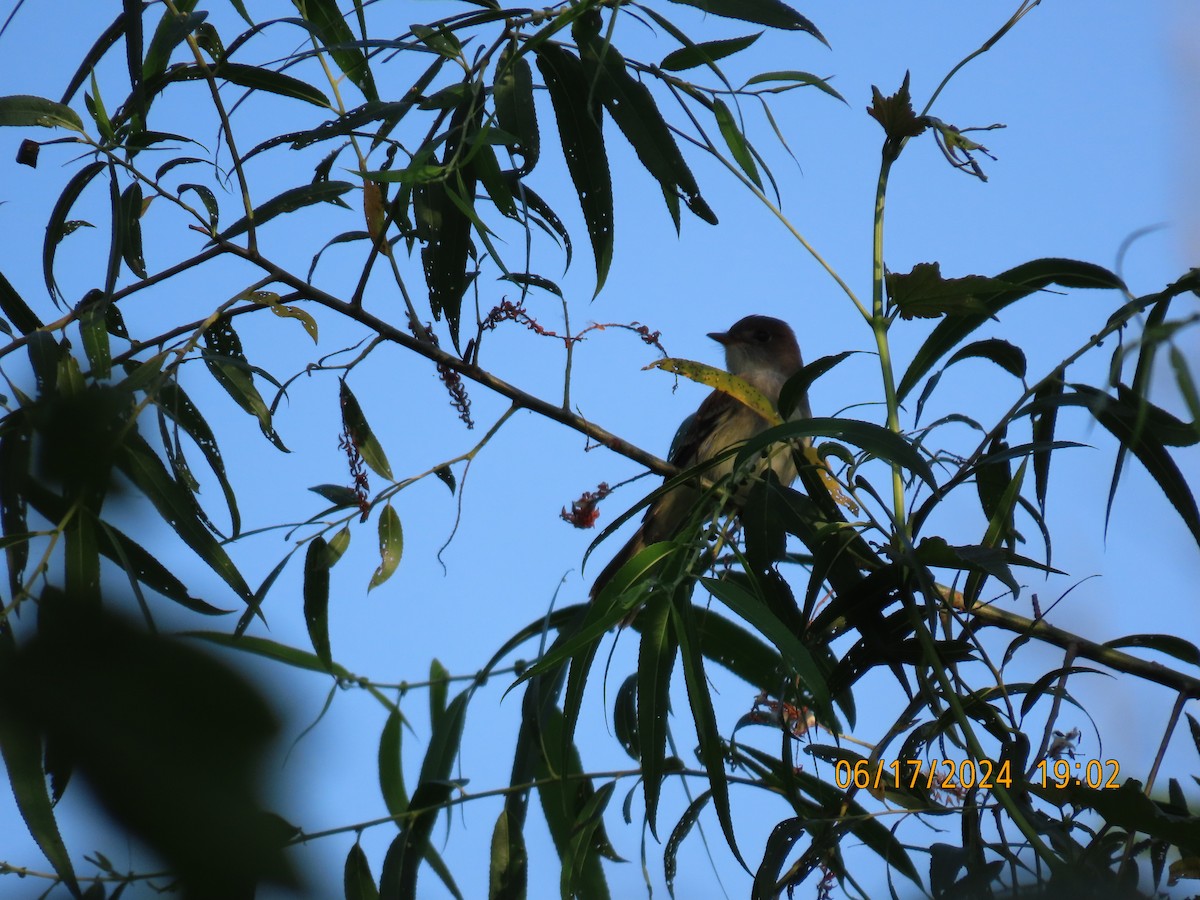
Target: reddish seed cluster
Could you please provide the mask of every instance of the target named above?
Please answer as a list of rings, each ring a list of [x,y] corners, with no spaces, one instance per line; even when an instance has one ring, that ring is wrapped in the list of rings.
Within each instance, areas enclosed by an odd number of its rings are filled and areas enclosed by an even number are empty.
[[[631,331],[638,335],[643,342],[654,347],[665,356],[669,356],[660,341],[661,331],[651,331],[649,327],[635,321],[629,324],[619,323],[595,323],[582,330],[576,340],[581,339],[588,331],[595,330],[603,331],[609,328],[616,328]]]
[[[602,482],[597,487],[596,491],[586,491],[576,500],[572,501],[570,512],[564,507],[560,514],[562,519],[568,522],[577,528],[584,529],[593,527],[599,516],[598,504],[612,492],[607,483]]]
[[[452,405],[468,429],[474,429],[474,423],[470,413],[471,402],[460,374],[444,364],[438,363],[437,370],[439,378],[445,386],[450,395]],[[430,324],[411,323],[412,329],[418,337],[435,345],[439,343],[437,337]]]
[[[564,336],[543,327],[532,317],[521,303],[514,303],[506,299],[492,309],[482,323],[481,330],[493,330],[501,323],[507,321],[516,321],[540,336],[556,338],[568,345],[582,339],[578,337]]]
[[[820,868],[822,876],[817,888],[816,900],[832,900],[833,895],[833,891],[837,883],[837,877],[833,870],[828,867],[825,863],[821,863]],[[788,889],[790,898],[795,885],[789,885]]]
[[[474,423],[470,413],[470,400],[461,378],[457,372],[447,366],[439,364],[437,368],[439,376],[450,394],[452,405],[465,425],[470,429],[474,429]]]
[[[633,330],[640,336],[643,342],[654,347],[666,355],[665,349],[660,342],[661,332],[657,330],[651,332],[648,326],[639,324],[635,322]]]
[[[353,487],[362,517],[363,522],[370,513],[369,488],[368,477],[361,454],[348,428],[344,427],[339,439],[339,446],[346,454],[349,468],[353,481]]]

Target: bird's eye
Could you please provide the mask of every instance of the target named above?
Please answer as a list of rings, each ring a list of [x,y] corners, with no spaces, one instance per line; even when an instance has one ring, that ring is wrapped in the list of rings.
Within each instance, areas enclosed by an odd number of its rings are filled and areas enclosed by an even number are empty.
[[[759,330],[755,332],[754,338],[757,342],[764,343],[769,342],[771,336],[770,333],[764,330]]]

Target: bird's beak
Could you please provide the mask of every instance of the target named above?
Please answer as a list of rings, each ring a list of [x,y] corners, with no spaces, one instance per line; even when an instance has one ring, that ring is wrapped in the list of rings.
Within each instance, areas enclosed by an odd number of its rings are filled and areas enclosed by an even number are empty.
[[[715,332],[706,334],[709,338],[726,347],[732,340],[730,336],[727,332]]]

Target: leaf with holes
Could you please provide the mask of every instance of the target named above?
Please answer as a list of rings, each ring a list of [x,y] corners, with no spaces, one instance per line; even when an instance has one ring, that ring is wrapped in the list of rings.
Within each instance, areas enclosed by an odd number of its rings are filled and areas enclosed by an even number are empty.
[[[403,534],[400,520],[393,507],[389,503],[381,512],[378,524],[378,536],[381,561],[370,581],[368,591],[384,583],[395,571],[400,561],[403,550]]]

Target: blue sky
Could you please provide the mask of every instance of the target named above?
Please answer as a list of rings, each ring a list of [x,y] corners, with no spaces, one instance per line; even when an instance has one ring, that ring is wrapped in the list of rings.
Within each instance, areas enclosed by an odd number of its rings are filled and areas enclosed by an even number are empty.
[[[1122,273],[1136,294],[1157,290],[1200,258],[1194,152],[1200,96],[1196,10],[1181,1],[1137,5],[1103,0],[1049,0],[951,82],[932,113],[958,126],[1006,125],[980,138],[999,159],[984,161],[988,184],[950,170],[928,137],[911,145],[892,174],[885,259],[894,272],[938,260],[945,275],[993,274],[1035,257],[1062,256],[1114,266],[1120,244],[1139,228],[1164,225],[1129,248]],[[365,593],[376,559],[374,524],[356,529],[350,550],[334,571],[331,627],[334,657],[348,669],[383,682],[421,681],[434,655],[454,674],[474,672],[504,638],[544,612],[557,590],[560,604],[582,600],[589,582],[579,563],[593,536],[560,523],[557,511],[583,491],[637,474],[638,466],[521,412],[478,455],[464,480],[459,530],[437,561],[459,511],[444,485],[429,478],[397,496],[406,544],[399,571],[384,587]],[[713,162],[692,156],[695,175],[722,223],[715,229],[686,214],[677,240],[656,186],[612,128],[608,144],[616,183],[616,250],[606,289],[594,301],[591,263],[547,108],[539,109],[546,150],[534,186],[563,215],[576,238],[576,261],[564,277],[561,257],[543,242],[537,271],[564,286],[574,324],[642,321],[658,331],[671,355],[719,363],[718,347],[703,336],[749,313],[773,314],[793,323],[807,359],[872,345],[870,331],[816,263],[773,217]],[[860,296],[869,296],[872,206],[882,132],[865,113],[872,83],[891,94],[909,70],[918,108],[949,69],[1003,23],[1017,3],[824,3],[797,7],[823,30],[832,50],[801,34],[766,35],[727,71],[734,82],[760,71],[794,68],[832,76],[847,105],[808,89],[781,96],[773,109],[797,161],[779,147],[761,116],[747,105],[748,129],[780,180],[784,213]],[[1093,445],[1057,462],[1049,489],[1056,564],[1071,575],[1046,582],[1029,572],[1021,598],[997,601],[1025,615],[1033,592],[1045,604],[1088,576],[1056,609],[1054,623],[1100,640],[1137,632],[1167,632],[1200,642],[1194,587],[1200,571],[1195,545],[1156,486],[1131,465],[1105,534],[1104,504],[1114,451],[1112,440],[1077,416],[1073,438]],[[249,528],[305,518],[319,509],[306,486],[348,479],[339,450],[336,378],[300,379],[276,424],[294,454],[279,455],[197,366],[184,385],[212,410]],[[273,772],[278,811],[310,832],[384,815],[374,772],[381,708],[362,692],[347,689]],[[477,430],[462,429],[427,363],[385,346],[350,379],[399,477],[414,474],[470,448],[508,404],[470,385]],[[655,354],[624,331],[595,332],[576,352],[571,397],[579,412],[641,447],[664,455],[676,425],[703,398],[704,388],[641,369]],[[1,270],[32,303],[42,303],[41,225],[69,170],[64,150],[46,147],[36,172],[11,163],[22,134],[0,131]],[[1066,713],[1062,725],[1084,729],[1083,753],[1122,761],[1122,776],[1144,777],[1174,699],[1162,689],[1098,675],[1075,679],[1071,690],[1097,721],[1104,750],[1081,712]],[[68,25],[27,3],[3,38],[0,92],[58,96],[77,60],[116,11],[112,4],[80,4]],[[1101,326],[1118,301],[1111,293],[1031,297],[978,335],[1004,337],[1027,348],[1031,373],[1040,373]],[[499,677],[473,699],[461,767],[472,792],[506,785],[520,703]],[[480,361],[502,377],[548,399],[561,396],[562,351],[552,343],[511,326],[492,335]],[[812,399],[816,412],[882,421],[877,363],[863,352],[817,383]],[[467,897],[481,895],[496,803],[479,801],[456,809],[444,852]],[[125,316],[145,325],[217,304],[246,285],[247,271],[229,267],[142,299]],[[745,896],[750,881],[725,850],[715,820],[705,820],[714,865],[693,834],[682,854],[678,896],[715,896],[714,867],[730,896]],[[281,377],[302,369],[315,352],[296,324],[247,316],[239,326],[250,359]],[[926,420],[964,405],[983,419],[1011,403],[1015,386],[982,361],[944,379]],[[267,247],[301,270],[327,236],[362,225],[358,213],[323,209],[268,230]],[[290,722],[284,745],[320,712],[330,685],[322,679],[246,662],[268,680]],[[297,560],[267,602],[272,639],[306,647]],[[607,731],[599,676],[585,706],[584,763],[599,771],[629,764]],[[59,253],[67,296],[81,295],[97,278],[89,268],[108,241],[99,230],[73,235]],[[626,778],[609,817],[610,835],[630,864],[608,868],[615,895],[642,892],[638,829],[619,822]],[[64,800],[63,831],[77,857],[95,847],[123,866],[122,841],[100,835],[81,796]],[[740,845],[752,863],[785,807],[734,793]],[[318,895],[336,895],[349,836],[319,841],[304,851]],[[883,676],[861,694],[858,739],[872,741],[889,722],[900,693]],[[295,163],[282,153],[252,170],[261,198],[306,180],[317,153]],[[215,580],[148,525],[143,537],[221,605],[233,603]],[[323,261],[315,283],[344,297],[355,283],[358,250],[334,250]],[[254,583],[289,549],[276,531],[236,548]],[[675,45],[626,20],[616,38],[627,56],[657,61]],[[534,899],[558,895],[549,837],[532,825],[532,871],[554,873],[529,887]],[[756,29],[657,4],[698,37],[729,37]],[[404,736],[410,787],[428,729],[422,691],[404,700],[416,733]],[[952,505],[938,525],[959,544],[979,539],[984,525],[968,504]],[[753,702],[750,688],[716,677],[723,728]],[[200,238],[146,225],[150,268],[174,259],[173,242]],[[378,278],[367,292],[367,306],[400,322],[395,287]],[[903,365],[930,326],[917,321],[894,330],[894,353]],[[621,638],[613,658],[609,697],[635,662],[636,641]],[[1198,771],[1185,736],[1171,745],[1164,776]],[[395,829],[384,825],[362,836],[376,874]],[[647,479],[606,501],[602,525],[652,487]],[[340,324],[322,319],[321,354],[358,339]],[[285,127],[249,106],[234,123],[250,134]],[[1032,649],[1021,662],[1025,676],[1054,668],[1061,654]],[[1157,374],[1155,402],[1182,411],[1167,369]],[[33,846],[11,837],[0,857],[37,866]],[[546,295],[529,306],[545,325],[558,325],[558,302]],[[460,5],[413,3],[400,27]],[[1,796],[0,830],[14,836],[23,830],[9,798]],[[669,787],[661,816],[669,828],[687,801]],[[651,882],[662,897],[661,848],[650,844]],[[484,310],[506,296],[504,283],[481,285]],[[681,710],[673,726],[686,755],[691,724]],[[254,15],[287,15],[290,4],[261,3]],[[212,21],[236,32],[229,10],[217,3]],[[1074,376],[1099,381],[1108,355]],[[434,875],[424,871],[421,896],[441,897]],[[120,53],[99,74],[120,85]],[[1181,462],[1192,484],[1200,472],[1195,451]],[[1196,338],[1188,331],[1180,346],[1196,362]],[[8,879],[3,887],[36,896],[37,888]],[[221,198],[226,222],[238,215],[231,195]],[[951,444],[965,449],[972,435],[947,432]],[[602,547],[587,572],[594,575],[610,550]],[[193,110],[179,107],[177,126],[187,128]]]

